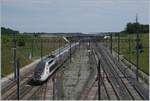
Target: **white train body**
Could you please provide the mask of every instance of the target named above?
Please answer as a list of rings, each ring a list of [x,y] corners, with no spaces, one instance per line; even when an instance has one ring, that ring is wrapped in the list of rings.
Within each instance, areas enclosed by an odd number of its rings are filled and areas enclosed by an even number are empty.
[[[74,43],[70,45],[66,45],[66,46],[65,48],[61,48],[54,51],[54,54],[50,56],[45,59],[44,59],[40,62],[39,62],[35,68],[34,74],[33,76],[33,80],[36,81],[40,81],[42,82],[48,79],[48,78],[57,68],[57,64],[64,62],[70,55],[70,51],[71,51],[71,55],[75,50],[75,47],[79,45],[78,41],[77,43]]]

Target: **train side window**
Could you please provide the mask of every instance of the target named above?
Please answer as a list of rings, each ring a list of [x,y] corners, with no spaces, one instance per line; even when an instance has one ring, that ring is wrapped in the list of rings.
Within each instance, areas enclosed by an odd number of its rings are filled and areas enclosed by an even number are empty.
[[[55,65],[53,65],[49,68],[49,72],[50,72],[56,67],[56,63]]]
[[[49,72],[51,72],[51,67],[49,67]]]

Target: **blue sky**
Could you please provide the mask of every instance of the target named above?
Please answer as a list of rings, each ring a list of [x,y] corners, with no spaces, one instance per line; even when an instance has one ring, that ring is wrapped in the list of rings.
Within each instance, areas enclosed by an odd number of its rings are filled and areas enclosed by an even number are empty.
[[[149,23],[149,10],[149,0],[1,0],[1,5],[2,11],[1,9],[2,19],[2,26],[12,28],[20,31],[21,32],[83,32],[87,33],[94,32],[101,32],[116,31],[120,31],[124,29],[126,25],[127,22],[134,22],[136,13],[138,13],[140,23],[147,24]]]

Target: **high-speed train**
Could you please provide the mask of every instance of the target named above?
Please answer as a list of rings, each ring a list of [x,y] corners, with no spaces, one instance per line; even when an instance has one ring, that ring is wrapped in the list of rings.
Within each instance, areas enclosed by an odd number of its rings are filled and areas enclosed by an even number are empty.
[[[79,45],[79,42],[75,43],[71,44],[72,45],[67,44],[65,48],[62,48],[55,50],[53,54],[49,56],[45,59],[42,60],[36,65],[32,79],[33,80],[36,82],[41,82],[46,81],[51,74],[57,69],[57,65],[58,63],[62,63],[64,61],[70,56],[70,51],[71,53],[71,54],[75,51],[75,47]]]

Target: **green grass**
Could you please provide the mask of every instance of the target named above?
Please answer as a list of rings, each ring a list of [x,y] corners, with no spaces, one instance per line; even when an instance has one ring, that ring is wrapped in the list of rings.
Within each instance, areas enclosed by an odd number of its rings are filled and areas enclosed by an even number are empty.
[[[140,43],[142,43],[143,47],[143,51],[144,52],[140,53],[139,62],[139,68],[144,72],[149,75],[149,34],[140,34]],[[135,46],[136,48],[136,43],[135,38],[136,40],[136,34],[131,34],[130,36],[131,40],[134,40],[129,42],[131,42],[131,49],[130,53],[128,49],[129,47],[129,43],[128,41],[124,42],[120,41],[120,54],[124,55],[126,59],[130,61],[134,64],[136,65],[136,51]],[[115,42],[117,43],[113,42],[113,48],[117,53],[118,46],[117,41]],[[124,39],[128,39],[128,35],[122,34],[124,35],[120,35],[120,40]],[[117,38],[115,35],[113,38],[113,40],[117,40]]]
[[[43,48],[43,56],[48,54],[52,52],[54,50],[58,48],[59,46],[62,47],[66,44],[62,37],[50,37],[46,38],[42,37],[43,38],[38,37],[40,38],[35,38],[31,36],[21,35],[17,35],[17,43],[19,39],[20,40],[21,40],[25,42],[25,45],[23,46],[18,46],[17,44],[17,48],[16,53],[18,59],[19,57],[20,63],[20,68],[32,62],[32,61],[41,57],[41,39],[43,42],[42,46]],[[1,37],[2,41],[1,48],[2,46],[1,53],[1,61],[2,65],[1,66],[1,73],[4,77],[5,76],[11,73],[12,71],[13,73],[13,69],[12,65],[13,67],[12,60],[13,60],[12,55],[12,36],[8,35],[2,35]],[[29,59],[29,53],[32,53],[32,59]],[[60,40],[60,45],[59,43]]]

